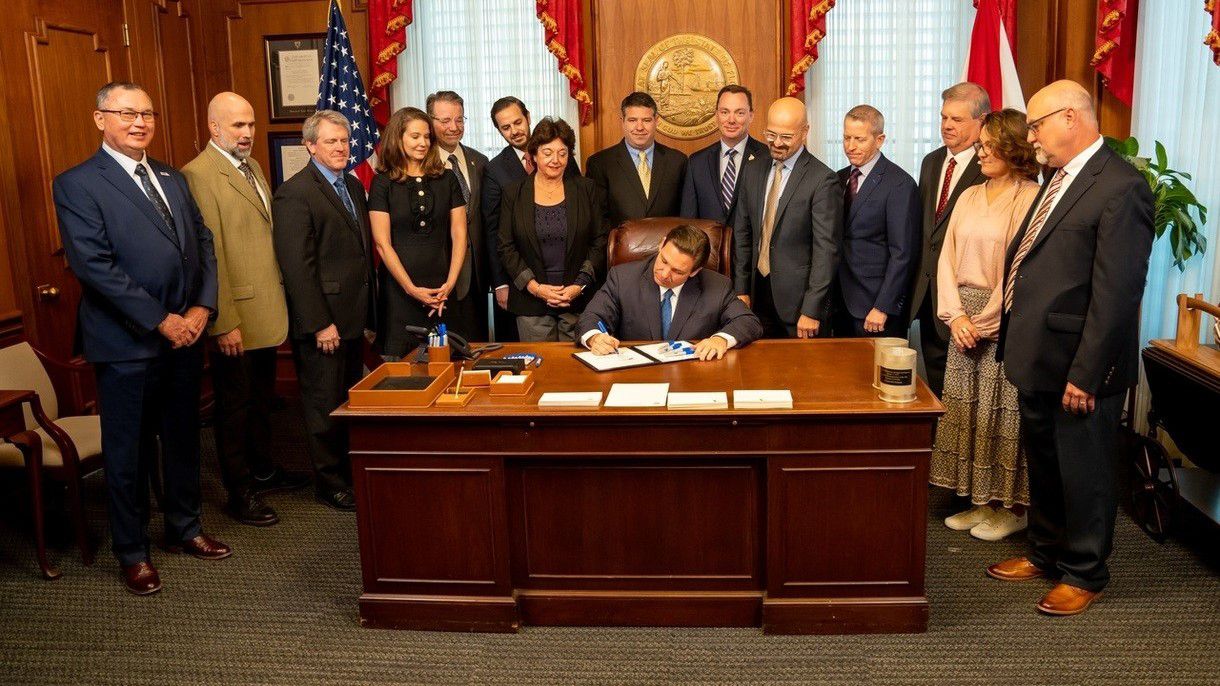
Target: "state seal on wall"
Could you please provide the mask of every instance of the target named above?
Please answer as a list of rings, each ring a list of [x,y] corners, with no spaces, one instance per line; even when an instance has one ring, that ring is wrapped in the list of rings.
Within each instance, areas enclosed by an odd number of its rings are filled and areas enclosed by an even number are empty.
[[[657,102],[659,115],[658,130],[667,136],[678,139],[695,139],[705,136],[716,129],[715,108],[717,92],[725,85],[739,82],[737,66],[725,48],[710,38],[695,34],[677,34],[659,41],[645,52],[637,67],[635,79],[635,90],[649,93]]]

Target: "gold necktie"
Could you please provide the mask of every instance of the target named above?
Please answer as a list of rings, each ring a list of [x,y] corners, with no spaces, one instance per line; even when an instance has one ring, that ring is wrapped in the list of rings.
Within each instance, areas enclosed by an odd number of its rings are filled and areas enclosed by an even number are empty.
[[[637,171],[642,185],[645,197],[647,198],[649,194],[650,180],[651,174],[647,159],[647,155],[645,151],[638,152],[639,158],[639,162],[637,167]]]
[[[779,198],[784,167],[782,162],[775,162],[773,178],[769,188],[765,203],[757,269],[761,275],[768,276],[770,272],[770,262],[769,258],[771,237],[773,232],[777,203]]]
[[[254,191],[255,197],[259,199],[264,205],[266,208],[266,202],[260,193],[258,185],[248,161],[244,160],[240,164],[239,169]]]

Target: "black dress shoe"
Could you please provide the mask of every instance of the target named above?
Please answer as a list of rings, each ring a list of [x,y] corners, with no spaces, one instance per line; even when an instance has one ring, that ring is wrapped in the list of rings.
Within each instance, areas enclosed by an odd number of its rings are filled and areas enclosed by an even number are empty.
[[[252,481],[252,490],[255,495],[263,495],[280,492],[298,490],[308,485],[311,480],[309,475],[287,472],[276,466],[269,475],[262,477],[255,476]]]
[[[161,590],[161,583],[157,570],[147,561],[142,561],[131,565],[121,567],[125,586],[129,592],[138,595],[147,595],[155,593]]]
[[[247,493],[234,495],[229,498],[225,508],[226,513],[239,522],[245,524],[259,527],[276,525],[280,520],[274,509],[264,503],[252,491]]]
[[[356,508],[356,503],[353,491],[350,489],[340,489],[331,491],[317,491],[315,495],[316,499],[328,506],[335,509],[343,511],[354,511]]]

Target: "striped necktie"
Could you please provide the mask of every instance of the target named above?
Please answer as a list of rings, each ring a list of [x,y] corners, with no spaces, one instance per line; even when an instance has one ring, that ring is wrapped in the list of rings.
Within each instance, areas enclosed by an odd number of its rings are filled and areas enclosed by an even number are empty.
[[[731,205],[736,181],[737,171],[735,159],[737,152],[735,149],[730,149],[725,154],[727,160],[721,182],[721,195],[722,205],[727,216]]]
[[[1020,267],[1045,223],[1058,192],[1066,175],[1063,169],[1059,169],[1052,180],[1034,218],[1028,227],[1015,255],[1006,279],[1004,295],[1004,312],[1010,311],[1013,305],[1016,279]]]

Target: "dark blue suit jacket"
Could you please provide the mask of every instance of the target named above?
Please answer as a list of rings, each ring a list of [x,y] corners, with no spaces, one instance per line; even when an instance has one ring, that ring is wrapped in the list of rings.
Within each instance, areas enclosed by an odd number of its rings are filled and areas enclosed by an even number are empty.
[[[205,226],[183,176],[173,168],[148,158],[176,224],[168,227],[142,189],[105,150],[100,149],[93,157],[57,176],[52,185],[62,242],[70,266],[83,288],[77,319],[87,360],[94,363],[146,359],[159,355],[170,343],[155,329],[169,313],[182,314],[198,304],[215,312],[217,293],[216,262],[211,231]]]
[[[921,205],[916,183],[906,171],[881,154],[875,165],[862,183],[849,209],[845,211],[842,259],[838,268],[838,278],[841,295],[851,317],[863,320],[874,307],[892,317],[900,316],[907,306],[906,299],[915,267],[919,261]],[[843,186],[847,187],[851,166],[837,171]]]
[[[512,146],[508,145],[485,166],[481,189],[481,203],[480,207],[485,235],[485,244],[488,248],[493,289],[510,283],[497,251],[500,244],[498,234],[501,199],[509,187],[524,180],[527,176],[525,169]],[[569,163],[565,173],[565,178],[570,178],[581,174],[574,154],[569,157]]]
[[[743,159],[738,160],[737,183],[727,213],[721,202],[720,164],[720,140],[692,154],[689,161],[682,194],[681,217],[709,219],[727,224],[735,206],[740,186],[741,170],[744,165],[757,163],[768,164],[771,156],[765,143],[748,136]]]

